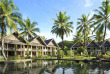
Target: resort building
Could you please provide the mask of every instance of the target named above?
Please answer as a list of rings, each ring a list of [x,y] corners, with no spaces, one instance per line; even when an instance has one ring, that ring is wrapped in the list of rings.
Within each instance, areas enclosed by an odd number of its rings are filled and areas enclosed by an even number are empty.
[[[92,41],[87,44],[86,45],[87,48],[86,48],[89,55],[93,54],[90,52],[94,51],[97,52],[98,55],[99,51],[100,53],[103,47],[104,49],[104,53],[106,51],[110,51],[110,42],[107,40],[104,41],[106,42],[98,42]],[[83,43],[76,43],[72,45],[72,47],[71,45],[69,49],[75,51],[80,47],[85,45],[81,44]]]
[[[77,43],[78,42],[74,43],[75,44],[71,45],[69,49],[73,50],[71,51],[75,51],[79,48],[77,47],[82,47],[83,45],[81,42]]]
[[[55,51],[55,55],[57,55],[57,50],[59,46],[58,45],[55,41],[56,40],[52,39],[44,41],[43,40],[40,36],[37,36],[32,39],[28,41],[26,40],[21,36],[20,36],[18,32],[13,32],[12,34],[8,35],[4,38],[4,45],[5,43],[4,48],[5,46],[4,50],[7,57],[12,56],[14,56],[16,53],[19,57],[20,56],[26,57],[27,55],[27,50],[29,52],[29,56],[32,57],[36,56],[37,58],[40,53],[42,55],[40,56],[48,55],[46,54],[52,55],[52,51]],[[1,50],[2,50],[1,47],[1,41],[0,39],[0,55],[2,55],[2,51]]]

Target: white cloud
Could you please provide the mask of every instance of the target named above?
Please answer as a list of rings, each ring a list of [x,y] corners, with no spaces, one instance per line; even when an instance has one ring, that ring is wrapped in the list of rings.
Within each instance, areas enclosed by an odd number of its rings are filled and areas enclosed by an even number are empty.
[[[93,4],[92,0],[85,0],[85,7],[89,7],[93,5]]]

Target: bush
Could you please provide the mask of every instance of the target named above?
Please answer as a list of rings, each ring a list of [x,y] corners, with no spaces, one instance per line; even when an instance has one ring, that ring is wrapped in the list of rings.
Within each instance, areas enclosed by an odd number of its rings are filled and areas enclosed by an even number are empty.
[[[78,52],[81,56],[82,54],[81,53],[85,54],[86,53],[86,49],[83,47],[79,47],[77,50],[77,54]]]
[[[22,60],[26,58],[22,57],[17,57],[13,56],[15,57],[8,57],[8,60]]]
[[[57,57],[58,58],[62,58],[63,56],[63,50],[58,49],[57,54],[58,52]]]
[[[97,55],[96,51],[92,51],[92,55],[90,56],[95,57],[97,56]]]
[[[67,56],[71,57],[74,56],[74,52],[72,51],[67,51]]]
[[[103,55],[104,60],[105,59],[109,59],[110,57],[109,55]]]
[[[110,51],[106,51],[106,54],[109,55],[110,55]]]
[[[97,55],[97,57],[100,57],[101,56],[101,52],[100,51]]]

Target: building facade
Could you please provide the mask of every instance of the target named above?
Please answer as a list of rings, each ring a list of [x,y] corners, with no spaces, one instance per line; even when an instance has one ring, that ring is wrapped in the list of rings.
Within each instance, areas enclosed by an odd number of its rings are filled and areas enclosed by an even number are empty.
[[[37,36],[31,40],[30,39],[28,43],[27,40],[26,40],[21,36],[20,36],[18,32],[13,32],[12,34],[8,35],[4,38],[4,42],[5,46],[4,44],[5,49],[4,47],[5,54],[7,57],[12,56],[14,56],[16,53],[17,56],[21,56],[26,57],[27,55],[27,49],[29,53],[30,58],[31,57],[38,57],[38,56],[40,53],[42,57],[43,56],[48,55],[46,54],[52,55],[52,50],[55,51],[55,55],[57,55],[57,50],[59,47],[57,43],[56,43],[54,39],[51,39],[48,44],[45,42],[49,40],[43,41],[43,39],[39,36]],[[1,46],[1,39],[0,41],[0,55],[2,55],[2,52],[1,49],[2,51]]]

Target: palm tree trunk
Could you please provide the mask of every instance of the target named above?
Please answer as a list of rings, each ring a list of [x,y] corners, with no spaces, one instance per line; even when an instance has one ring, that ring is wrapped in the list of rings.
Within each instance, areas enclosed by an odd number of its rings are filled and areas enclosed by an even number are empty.
[[[4,52],[4,22],[2,25],[2,37],[1,35],[2,43],[2,53],[5,60],[6,62],[7,60],[7,59]]]
[[[63,38],[62,38],[63,50],[63,54],[62,59],[64,56],[64,42]]]
[[[85,43],[85,23],[84,26],[84,49],[86,44]]]
[[[107,20],[105,23],[105,29],[104,33],[103,42],[104,44],[106,32],[106,24]],[[104,52],[104,46],[102,46],[102,56]]]

